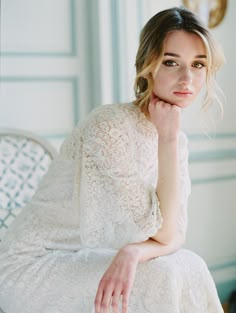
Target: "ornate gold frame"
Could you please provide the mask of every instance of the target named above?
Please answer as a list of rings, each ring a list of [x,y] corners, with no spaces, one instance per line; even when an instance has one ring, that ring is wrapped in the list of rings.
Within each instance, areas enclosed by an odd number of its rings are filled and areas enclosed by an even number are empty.
[[[208,0],[210,7],[209,17],[208,22],[208,26],[209,28],[213,28],[220,24],[224,17],[226,13],[227,5],[227,0]],[[185,7],[196,13],[199,13],[197,12],[198,6],[198,0],[183,0],[183,3]]]

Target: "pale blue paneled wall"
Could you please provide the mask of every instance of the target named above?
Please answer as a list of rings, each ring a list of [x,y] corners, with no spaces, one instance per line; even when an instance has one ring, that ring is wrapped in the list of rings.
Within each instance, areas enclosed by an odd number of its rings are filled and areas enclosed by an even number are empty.
[[[145,1],[141,0],[131,0],[127,1],[123,0],[102,0],[98,1],[79,1],[80,12],[79,13],[79,23],[81,27],[78,28],[80,42],[79,46],[84,48],[79,50],[80,56],[80,70],[83,74],[83,78],[81,82],[84,86],[80,90],[80,94],[82,98],[81,103],[89,102],[89,109],[100,104],[127,101],[133,100],[133,83],[135,70],[134,66],[136,49],[137,49],[139,32],[143,23],[145,12],[144,7]]]
[[[1,10],[1,79],[0,102],[0,126],[21,128],[34,131],[49,139],[58,147],[64,137],[71,129],[79,118],[78,113],[78,64],[75,7],[75,0],[43,0],[39,1],[21,0],[15,0],[9,1],[3,0]]]

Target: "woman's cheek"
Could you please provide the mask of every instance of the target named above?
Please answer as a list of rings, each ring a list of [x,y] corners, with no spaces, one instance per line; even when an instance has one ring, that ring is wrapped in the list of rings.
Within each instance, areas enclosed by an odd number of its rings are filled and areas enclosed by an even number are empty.
[[[200,74],[196,76],[196,80],[200,88],[203,87],[206,82],[206,73],[205,71],[202,73],[198,73]]]

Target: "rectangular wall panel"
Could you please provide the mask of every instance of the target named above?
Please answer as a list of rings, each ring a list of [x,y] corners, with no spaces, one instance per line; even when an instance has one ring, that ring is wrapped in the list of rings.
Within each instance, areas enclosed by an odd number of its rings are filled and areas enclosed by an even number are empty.
[[[54,80],[50,79],[21,79],[19,78],[14,80],[1,82],[1,92],[0,97],[1,101],[0,106],[0,127],[17,127],[39,132],[45,134],[66,133],[71,130],[75,123],[76,113],[76,99],[73,80],[60,79],[58,78]]]
[[[236,224],[236,212],[235,208],[236,196],[235,192],[236,188],[236,180],[234,181],[213,182],[209,184],[193,185],[189,203],[189,224],[187,240],[188,240],[188,245],[195,251],[199,252],[204,258],[210,266],[218,265],[227,261],[236,261],[236,247],[234,244],[234,236]]]
[[[73,31],[72,22],[73,24],[72,8],[73,0],[42,0],[38,1],[32,0],[12,0],[10,1],[2,1],[1,16],[1,41],[3,54],[25,54],[56,53],[71,53],[74,43],[72,42],[73,38]]]

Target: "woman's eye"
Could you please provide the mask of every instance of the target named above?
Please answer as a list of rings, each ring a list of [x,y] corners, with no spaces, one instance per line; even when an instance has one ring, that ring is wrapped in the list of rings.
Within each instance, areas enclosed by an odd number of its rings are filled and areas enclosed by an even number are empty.
[[[194,62],[193,65],[193,67],[200,69],[206,66],[202,63],[200,62]]]
[[[168,61],[164,61],[163,64],[170,67],[172,66],[176,66],[178,64],[174,61],[172,60],[166,60]]]

